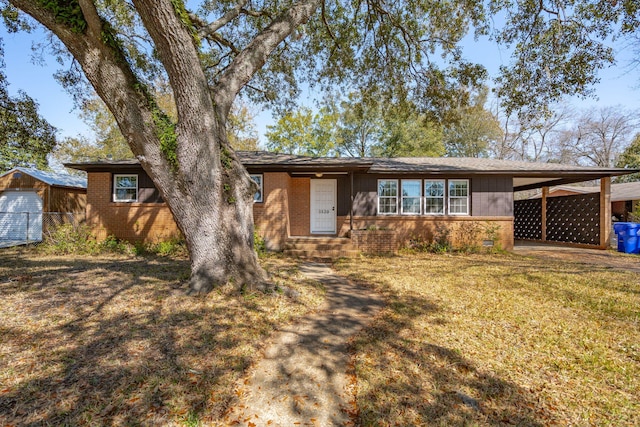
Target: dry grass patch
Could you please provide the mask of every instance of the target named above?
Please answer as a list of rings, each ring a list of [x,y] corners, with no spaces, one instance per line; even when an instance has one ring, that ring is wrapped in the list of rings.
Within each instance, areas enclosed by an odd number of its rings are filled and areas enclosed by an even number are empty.
[[[449,255],[413,254],[400,257],[342,261],[335,266],[344,275],[373,286],[386,296],[388,306],[372,325],[353,341],[357,382],[357,400],[362,425],[542,425],[640,425],[640,273],[569,262],[546,261],[514,255]]]
[[[41,256],[31,251],[3,250],[0,254],[0,417],[0,425],[217,425],[234,399],[234,386],[258,354],[262,342],[274,329],[316,308],[322,302],[324,291],[318,284],[300,279],[295,262],[277,257],[266,257],[262,264],[273,274],[275,282],[297,291],[295,300],[278,292],[268,295],[248,291],[241,295],[229,288],[219,289],[204,297],[185,297],[183,293],[189,269],[187,260],[156,257],[134,258],[110,255],[74,257]]]

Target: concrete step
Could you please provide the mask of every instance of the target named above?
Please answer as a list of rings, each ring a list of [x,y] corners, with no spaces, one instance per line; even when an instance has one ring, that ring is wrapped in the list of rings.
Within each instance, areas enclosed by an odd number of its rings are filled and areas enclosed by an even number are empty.
[[[287,255],[299,258],[329,260],[344,257],[354,257],[359,255],[359,251],[354,246],[349,238],[324,236],[304,236],[300,237],[290,237],[285,243],[283,251]]]
[[[291,242],[287,242],[284,247],[285,249],[308,250],[324,251],[331,250],[355,250],[355,247],[351,243],[345,244],[327,244],[305,243],[299,242],[295,243]]]
[[[348,250],[325,250],[317,251],[319,250],[296,249],[284,249],[283,253],[288,256],[295,257],[295,258],[312,259],[331,260],[341,258],[353,258],[358,256],[360,252],[354,249]]]
[[[286,243],[291,244],[307,244],[330,245],[351,245],[351,239],[342,237],[308,237],[304,236],[302,237],[291,237],[287,239]]]

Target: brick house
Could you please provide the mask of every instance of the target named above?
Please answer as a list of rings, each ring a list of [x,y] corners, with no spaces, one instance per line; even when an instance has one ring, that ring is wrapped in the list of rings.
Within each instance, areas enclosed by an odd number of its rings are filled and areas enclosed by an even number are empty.
[[[453,245],[470,244],[499,245],[506,250],[514,246],[514,192],[601,178],[602,185],[601,200],[609,198],[610,177],[633,172],[623,169],[610,169],[471,158],[317,158],[262,152],[238,152],[240,159],[261,189],[255,194],[254,223],[270,250],[325,251],[330,254],[352,250],[379,252],[393,251],[415,238],[427,241],[445,236]],[[88,172],[87,221],[95,228],[98,239],[113,235],[122,239],[137,241],[162,240],[179,234],[170,212],[153,183],[136,160],[69,164],[65,166]],[[599,203],[597,223],[610,221],[610,209],[605,209],[606,203]],[[604,240],[610,227],[598,228],[598,238]],[[601,246],[599,239],[594,246]]]

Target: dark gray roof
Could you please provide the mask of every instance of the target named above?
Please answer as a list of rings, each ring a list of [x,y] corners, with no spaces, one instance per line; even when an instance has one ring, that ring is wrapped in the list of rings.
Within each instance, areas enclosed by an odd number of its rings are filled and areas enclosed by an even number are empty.
[[[586,167],[551,163],[539,163],[478,158],[449,158],[445,157],[435,158],[426,157],[406,158],[361,158],[339,157],[313,157],[257,151],[238,151],[237,154],[242,163],[250,170],[308,173],[339,171],[355,171],[382,174],[408,174],[427,173],[431,174],[498,175],[509,175],[514,177],[514,187],[518,190],[541,187],[543,182],[550,185],[558,185],[601,178],[607,176],[617,176],[639,171],[615,168]],[[106,168],[124,168],[138,165],[137,159],[123,161],[103,161],[86,163],[66,164],[66,166],[82,170],[102,170]]]
[[[442,173],[469,172],[480,173],[487,172],[496,173],[500,172],[512,174],[527,175],[533,172],[547,173],[551,172],[600,173],[608,171],[614,174],[628,173],[621,169],[612,169],[593,167],[585,167],[554,163],[540,163],[482,158],[442,157],[438,158],[424,157],[414,157],[412,158],[376,158],[369,172],[376,173],[407,172],[437,172]]]
[[[83,177],[80,177],[64,173],[59,173],[39,170],[39,169],[20,167],[16,167],[0,176],[1,177],[17,172],[24,173],[49,185],[62,187],[81,188],[87,189],[87,179]]]
[[[342,168],[346,169],[355,168],[357,169],[361,168],[368,169],[373,164],[375,159],[367,158],[335,157],[315,157],[294,155],[268,152],[262,151],[238,151],[237,154],[241,162],[248,167],[254,166],[269,167],[269,168],[280,167],[288,169],[317,169],[318,167],[327,168]]]

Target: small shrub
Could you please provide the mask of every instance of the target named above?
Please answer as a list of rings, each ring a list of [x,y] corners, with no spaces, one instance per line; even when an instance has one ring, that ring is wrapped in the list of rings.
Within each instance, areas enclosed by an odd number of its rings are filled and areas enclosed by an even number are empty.
[[[108,252],[121,254],[128,255],[138,255],[139,253],[137,248],[132,244],[126,241],[121,240],[110,234],[105,240],[100,243],[99,247],[102,252]]]
[[[258,256],[263,256],[266,252],[266,243],[264,239],[259,233],[257,230],[254,230],[254,248]]]
[[[450,233],[448,228],[444,227],[438,227],[432,239],[426,239],[422,236],[418,235],[411,238],[406,248],[410,250],[420,252],[443,253],[451,252],[453,249],[450,240]]]
[[[480,225],[475,222],[468,222],[461,226],[457,227],[455,234],[457,245],[456,249],[460,252],[467,253],[476,253],[480,251],[481,245],[480,246],[482,230]]]
[[[405,247],[405,249],[412,251],[421,252],[428,252],[431,244],[431,241],[426,240],[423,236],[418,235],[416,236],[412,236],[408,241]]]
[[[187,255],[186,243],[184,239],[178,238],[172,238],[168,240],[161,241],[146,247],[144,251],[150,252],[159,256],[180,256]]]
[[[438,253],[442,253],[451,252],[453,248],[451,243],[450,234],[450,229],[445,226],[437,226],[436,229],[433,240],[430,245],[429,250],[431,252]]]
[[[49,254],[59,254],[61,255],[74,253],[77,254],[91,254],[99,252],[99,246],[89,227],[84,225],[75,226],[71,224],[64,224],[47,230],[43,241],[38,247],[39,250]]]
[[[492,241],[492,246],[488,249],[493,252],[499,252],[503,250],[500,243],[500,237],[499,233],[502,228],[497,224],[493,224],[490,222],[486,222],[484,226],[485,240]]]

